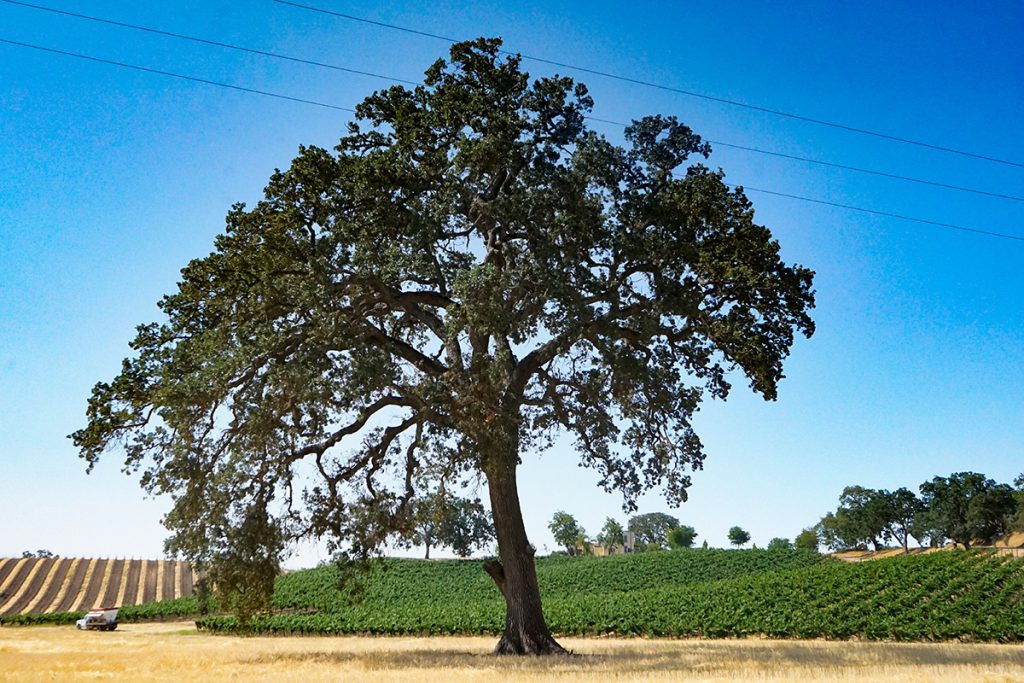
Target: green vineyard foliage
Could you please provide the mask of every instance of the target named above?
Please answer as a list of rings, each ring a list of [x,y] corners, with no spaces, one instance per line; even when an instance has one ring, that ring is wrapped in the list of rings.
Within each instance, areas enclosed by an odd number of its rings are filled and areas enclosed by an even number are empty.
[[[699,550],[695,549],[601,558],[540,557],[536,565],[548,623],[554,632],[565,635],[597,635],[739,637],[758,635],[782,638],[879,639],[909,641],[969,640],[1007,642],[1024,641],[1024,561],[981,551],[942,552],[847,564],[801,550]],[[432,561],[391,559],[379,563],[365,579],[362,591],[338,590],[339,570],[329,566],[281,575],[276,582],[272,614],[257,616],[243,627],[233,616],[202,617],[195,623],[206,631],[286,634],[500,634],[504,619],[504,603],[477,560]],[[194,597],[121,608],[119,618],[126,622],[195,617],[197,606]],[[0,619],[1,624],[71,623],[83,613],[17,615]]]
[[[626,635],[660,637],[740,637],[758,635],[781,638],[853,638],[915,641],[968,640],[1009,642],[1024,640],[1024,561],[980,552],[941,552],[846,565],[796,551],[687,551],[609,558],[544,558],[537,563],[547,621],[554,632],[566,635]],[[232,617],[210,617],[197,621],[200,628],[214,632],[248,632],[282,634],[499,634],[503,626],[503,604],[477,562],[425,562],[392,560],[374,574],[360,602],[339,595],[332,585],[338,576],[326,568],[282,577],[274,603],[285,612],[256,618],[244,628]]]

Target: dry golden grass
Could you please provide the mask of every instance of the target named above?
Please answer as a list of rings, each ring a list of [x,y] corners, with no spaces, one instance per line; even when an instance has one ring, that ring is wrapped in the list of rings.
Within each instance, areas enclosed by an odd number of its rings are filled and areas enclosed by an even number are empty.
[[[563,644],[582,654],[572,658],[500,658],[489,655],[495,639],[451,637],[419,638],[312,637],[306,638],[241,638],[198,634],[191,623],[123,625],[115,633],[79,632],[72,627],[0,628],[0,679],[6,680],[226,681],[378,681],[452,683],[479,681],[789,681],[1024,681],[1024,645],[849,643],[814,641],[730,640],[562,639]]]
[[[1014,532],[1003,538],[994,542],[993,545],[1003,547],[1024,547],[1024,531],[1019,532]]]

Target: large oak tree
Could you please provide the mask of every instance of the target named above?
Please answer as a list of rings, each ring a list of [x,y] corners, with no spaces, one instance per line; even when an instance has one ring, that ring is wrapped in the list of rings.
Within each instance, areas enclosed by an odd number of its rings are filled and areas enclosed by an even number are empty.
[[[211,254],[187,264],[177,291],[160,302],[165,321],[141,327],[118,377],[93,389],[86,427],[71,436],[91,468],[107,447],[120,445],[148,491],[173,496],[168,547],[211,567],[232,564],[227,576],[264,575],[291,540],[324,537],[351,557],[364,557],[410,527],[411,501],[424,471],[486,481],[500,556],[485,566],[506,600],[506,625],[497,652],[560,653],[544,621],[533,558],[520,507],[516,475],[522,452],[542,449],[559,430],[573,436],[582,464],[598,471],[603,488],[621,493],[629,511],[639,494],[661,484],[670,504],[685,500],[690,474],[706,457],[690,421],[704,394],[725,398],[733,370],[747,376],[752,390],[772,400],[796,332],[811,335],[812,271],[784,263],[769,229],[757,224],[743,189],[729,189],[720,172],[688,159],[708,156],[711,147],[673,117],[647,116],[628,127],[623,148],[586,128],[591,101],[584,86],[560,77],[531,80],[516,57],[502,57],[498,39],[454,45],[449,59],[431,65],[421,86],[380,91],[363,101],[335,151],[304,146],[288,170],[275,172],[256,206],[234,206]]]

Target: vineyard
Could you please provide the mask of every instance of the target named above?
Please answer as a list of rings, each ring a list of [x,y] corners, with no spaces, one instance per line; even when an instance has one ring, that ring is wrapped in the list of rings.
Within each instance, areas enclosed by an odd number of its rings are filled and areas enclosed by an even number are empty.
[[[76,559],[53,557],[0,558],[0,621],[15,615],[73,613],[104,605],[137,605],[186,597],[192,594],[194,577],[190,565],[185,562],[157,560],[91,559]]]
[[[754,635],[789,638],[872,639],[919,641],[957,640],[1024,642],[1024,560],[984,551],[956,551],[896,557],[869,562],[844,563],[802,550],[690,550],[598,558],[540,557],[536,567],[551,630],[562,635],[588,635],[740,637]],[[326,567],[281,575],[276,582],[272,614],[256,617],[244,628],[249,632],[281,634],[499,634],[503,627],[504,603],[479,561],[433,561],[390,559],[379,564],[362,582],[361,591],[337,590],[338,570]],[[196,615],[197,606],[193,597],[125,607],[120,615],[125,622]],[[24,598],[15,598],[22,612],[0,616],[0,624],[70,623],[78,613],[26,614]],[[211,632],[236,632],[244,629],[234,616],[200,617],[198,627]]]
[[[754,635],[793,638],[1024,641],[1024,562],[1011,557],[972,552],[944,552],[853,564],[819,560],[797,552],[695,550],[618,558],[540,560],[538,568],[548,622],[554,632],[569,635],[617,635],[735,637]],[[311,610],[257,618],[247,628],[266,633],[499,634],[503,626],[503,605],[476,562],[440,562],[392,561],[372,576],[359,601],[341,600],[333,586],[334,574],[328,568],[282,576],[274,602],[278,608]],[[241,627],[233,617],[211,617],[199,620],[199,627],[212,631],[235,631]]]

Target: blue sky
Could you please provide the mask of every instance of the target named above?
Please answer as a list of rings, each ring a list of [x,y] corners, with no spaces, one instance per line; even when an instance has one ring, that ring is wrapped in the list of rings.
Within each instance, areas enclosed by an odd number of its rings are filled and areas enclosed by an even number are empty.
[[[0,557],[44,547],[64,555],[157,557],[167,501],[147,499],[111,456],[89,477],[65,435],[82,426],[90,387],[116,374],[136,324],[157,319],[156,300],[173,290],[182,265],[208,252],[232,202],[257,200],[270,172],[289,163],[300,144],[334,145],[349,114],[100,64],[0,43],[0,520]],[[793,536],[833,507],[843,486],[912,487],[937,474],[972,469],[1006,482],[1024,469],[1024,243],[750,192],[759,219],[778,236],[785,258],[817,270],[817,335],[795,344],[777,402],[767,404],[738,385],[727,403],[707,403],[695,422],[710,455],[684,506],[673,512],[713,546],[726,545],[726,529],[739,523],[760,546],[774,536]],[[650,3],[444,2],[376,3],[308,0],[337,11],[460,38],[501,35],[510,50],[1023,163],[1024,6],[1013,4],[905,3]],[[1024,195],[1024,168],[933,151],[527,61],[530,73],[575,75],[592,89],[597,117],[620,121],[650,113],[674,114],[708,139],[1013,195]],[[239,3],[44,0],[52,7],[414,80],[449,46],[436,40],[317,14],[267,0]],[[348,107],[386,82],[156,36],[0,3],[0,37]],[[863,175],[718,146],[710,161],[738,184],[1024,237],[1024,203]],[[528,531],[538,548],[554,546],[545,525],[557,508],[572,512],[594,533],[607,515],[623,518],[618,497],[602,493],[566,445],[524,457],[520,484]],[[666,510],[656,492],[643,500],[641,512]],[[291,564],[316,562],[317,549],[305,548]],[[595,122],[594,127],[618,141],[622,130]]]

